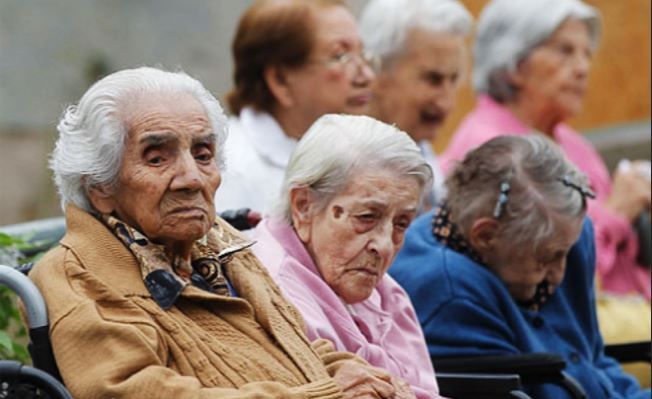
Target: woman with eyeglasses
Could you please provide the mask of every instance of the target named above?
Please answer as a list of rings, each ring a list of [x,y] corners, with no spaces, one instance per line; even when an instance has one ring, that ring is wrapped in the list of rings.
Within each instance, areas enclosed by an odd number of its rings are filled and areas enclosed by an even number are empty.
[[[491,140],[472,151],[453,169],[446,182],[448,193],[446,199],[432,212],[417,219],[408,230],[404,244],[389,272],[407,292],[414,305],[432,357],[482,356],[552,352],[560,354],[566,361],[566,371],[581,384],[590,399],[650,398],[650,390],[642,391],[634,378],[624,373],[615,360],[606,356],[597,323],[593,280],[596,262],[593,227],[586,215],[588,198],[593,196],[584,177],[547,138],[535,136],[502,136]],[[546,384],[527,388],[532,397],[563,399],[570,397],[561,386]]]
[[[370,85],[374,77],[375,61],[364,52],[355,19],[342,0],[261,0],[254,3],[244,14],[239,23],[232,46],[234,61],[234,87],[227,97],[229,108],[235,116],[230,121],[230,135],[225,148],[230,168],[223,176],[223,182],[217,194],[219,198],[218,209],[247,207],[260,212],[264,211],[279,191],[288,160],[298,140],[316,119],[325,113],[366,114],[371,96]]]

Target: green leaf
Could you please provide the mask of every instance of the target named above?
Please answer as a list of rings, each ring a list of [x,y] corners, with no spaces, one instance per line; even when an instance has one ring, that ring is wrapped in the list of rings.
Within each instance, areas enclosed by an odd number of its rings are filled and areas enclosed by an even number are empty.
[[[1,349],[6,352],[11,356],[13,355],[13,343],[11,339],[7,333],[3,331],[0,331],[0,349]]]

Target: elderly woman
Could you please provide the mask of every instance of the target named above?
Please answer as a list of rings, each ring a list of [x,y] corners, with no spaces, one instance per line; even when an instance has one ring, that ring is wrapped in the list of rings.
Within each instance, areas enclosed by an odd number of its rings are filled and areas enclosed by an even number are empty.
[[[432,184],[432,171],[409,136],[396,128],[364,116],[327,115],[317,120],[300,142],[288,165],[277,207],[271,217],[264,219],[253,233],[257,242],[253,251],[268,269],[286,296],[301,312],[307,325],[309,339],[326,338],[334,342],[337,349],[353,352],[373,365],[384,369],[409,383],[419,399],[439,397],[433,369],[428,356],[423,335],[408,297],[400,286],[385,273],[402,244],[405,231],[417,212],[424,188]]]
[[[604,162],[588,141],[563,122],[580,112],[586,90],[592,55],[597,45],[600,26],[599,17],[594,9],[578,0],[493,0],[484,9],[479,19],[475,46],[474,85],[479,96],[476,107],[461,124],[441,160],[444,171],[452,166],[450,161],[461,159],[467,151],[494,137],[506,134],[525,135],[537,132],[545,135],[558,144],[566,155],[588,178],[597,198],[589,202],[589,214],[594,222],[597,245],[597,268],[602,290],[616,294],[640,294],[649,301],[651,293],[651,279],[649,265],[637,265],[638,240],[631,224],[642,211],[650,208],[650,180],[634,171],[616,173],[612,183]]]
[[[374,76],[373,61],[363,50],[355,19],[342,0],[258,0],[241,17],[232,46],[234,65],[234,88],[228,95],[229,109],[237,116],[230,120],[230,137],[226,144],[226,154],[230,163],[218,195],[220,209],[248,207],[259,212],[266,211],[279,192],[286,166],[297,141],[317,118],[326,113],[362,114],[367,112],[371,93],[370,85]]]
[[[590,399],[650,398],[650,391],[642,392],[636,381],[622,371],[614,360],[606,356],[597,323],[593,286],[595,256],[592,224],[585,217],[588,197],[594,195],[586,186],[585,179],[546,138],[505,136],[493,139],[469,153],[451,173],[446,182],[448,193],[446,200],[433,212],[422,216],[407,231],[405,245],[389,272],[406,290],[412,299],[425,334],[430,354],[436,357],[473,356],[547,352],[559,352],[567,362],[566,371],[580,382]],[[563,399],[569,394],[555,384],[531,388],[532,397]]]
[[[199,82],[182,73],[172,73],[150,68],[119,71],[97,82],[84,95],[78,104],[67,109],[58,127],[59,136],[51,163],[66,215],[67,232],[60,244],[41,259],[30,274],[47,301],[53,351],[64,381],[75,397],[84,398],[354,398],[391,398],[395,390],[388,375],[350,354],[334,352],[331,344],[323,340],[308,343],[299,314],[280,294],[279,290],[248,248],[251,243],[215,215],[214,194],[219,185],[226,120],[219,104]]]
[[[393,124],[410,135],[418,144],[423,155],[433,170],[435,178],[433,190],[428,193],[426,207],[430,209],[443,194],[443,177],[436,154],[432,151],[432,141],[455,105],[456,94],[465,78],[467,66],[467,50],[465,41],[472,28],[473,19],[462,3],[455,0],[374,0],[368,2],[362,12],[359,23],[361,35],[366,48],[380,57],[382,66],[376,77],[370,109],[370,115],[388,124]]]

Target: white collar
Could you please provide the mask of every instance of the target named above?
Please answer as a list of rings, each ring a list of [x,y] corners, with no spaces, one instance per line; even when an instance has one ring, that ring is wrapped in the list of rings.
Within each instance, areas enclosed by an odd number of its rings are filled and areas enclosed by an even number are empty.
[[[268,162],[278,167],[285,169],[288,163],[289,159],[297,144],[297,140],[286,135],[278,123],[273,116],[265,112],[259,112],[250,107],[245,107],[240,111],[239,118],[245,133],[248,137],[251,144],[257,153]]]

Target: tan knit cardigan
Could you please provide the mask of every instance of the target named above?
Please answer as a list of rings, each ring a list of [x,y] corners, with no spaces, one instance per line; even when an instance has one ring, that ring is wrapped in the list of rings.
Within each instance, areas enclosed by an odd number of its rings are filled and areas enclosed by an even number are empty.
[[[330,376],[344,359],[358,359],[352,354],[334,352],[329,341],[309,342],[303,332],[303,323],[296,309],[285,300],[265,270],[248,250],[235,255],[225,270],[238,294],[238,298],[221,297],[192,286],[186,287],[175,305],[168,311],[161,309],[151,297],[143,282],[138,265],[130,251],[97,219],[76,207],[69,206],[66,211],[67,233],[58,247],[50,251],[29,274],[46,299],[50,321],[50,332],[56,360],[65,383],[75,398],[222,398],[227,399],[270,398],[341,398],[342,394]],[[218,221],[230,236],[241,234],[222,221]]]

